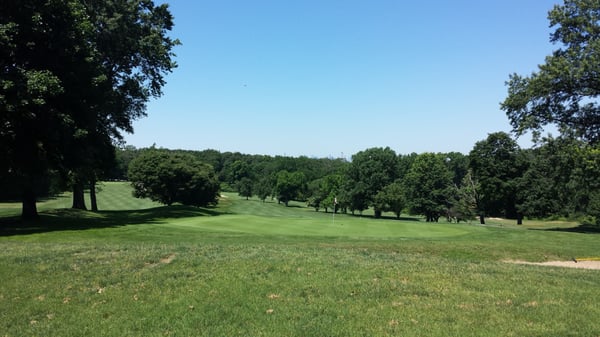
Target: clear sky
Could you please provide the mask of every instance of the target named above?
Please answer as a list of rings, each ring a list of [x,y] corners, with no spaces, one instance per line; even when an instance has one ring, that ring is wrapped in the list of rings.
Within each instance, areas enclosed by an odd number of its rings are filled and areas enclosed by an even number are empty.
[[[163,96],[148,103],[147,117],[134,122],[135,134],[126,136],[127,145],[199,150],[209,149],[255,154],[321,157],[346,157],[371,147],[390,147],[399,154],[456,151],[468,153],[476,142],[486,138],[489,133],[510,130],[508,119],[499,106],[508,93],[505,83],[511,73],[530,74],[556,46],[549,42],[550,29],[546,14],[559,0],[434,0],[414,1],[392,0],[218,0],[212,1],[172,0],[168,3],[176,21],[172,36],[180,39],[183,44],[175,49],[178,68],[168,76]],[[530,145],[526,136],[518,141],[524,148]]]

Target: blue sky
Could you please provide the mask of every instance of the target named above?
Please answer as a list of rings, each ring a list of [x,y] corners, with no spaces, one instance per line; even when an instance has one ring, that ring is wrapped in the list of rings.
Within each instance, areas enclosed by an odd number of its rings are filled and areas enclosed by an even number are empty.
[[[176,21],[172,36],[180,39],[183,44],[175,49],[178,68],[168,76],[163,96],[148,103],[147,117],[134,122],[135,133],[125,137],[127,145],[199,150],[208,149],[256,154],[321,157],[348,157],[367,148],[388,146],[400,154],[456,151],[468,153],[476,142],[486,138],[490,132],[510,131],[508,119],[498,106],[507,94],[505,83],[510,73],[529,74],[557,47],[548,42],[550,31],[546,13],[560,1],[540,0],[457,0],[453,1],[317,0],[288,1],[284,0],[212,1],[173,0],[168,2]],[[518,140],[523,147],[529,147],[528,136]]]

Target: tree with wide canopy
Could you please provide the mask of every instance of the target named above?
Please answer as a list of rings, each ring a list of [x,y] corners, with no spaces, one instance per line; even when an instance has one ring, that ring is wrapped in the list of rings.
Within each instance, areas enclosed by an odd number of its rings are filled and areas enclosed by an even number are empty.
[[[160,96],[165,82],[164,76],[175,68],[173,49],[179,42],[166,34],[172,29],[173,19],[166,4],[156,5],[150,0],[46,0],[24,0],[20,1],[1,1],[0,10],[0,147],[6,157],[0,174],[10,176],[19,181],[23,204],[22,219],[37,218],[36,201],[36,188],[51,169],[75,177],[75,181],[88,179],[113,145],[111,140],[121,140],[121,131],[132,132],[132,121],[145,115],[145,104],[150,98]],[[108,147],[102,151],[90,151],[96,147]]]
[[[550,27],[557,27],[550,37],[551,42],[559,45],[559,48],[546,58],[544,64],[539,65],[539,70],[528,76],[511,74],[507,83],[508,95],[500,106],[506,113],[515,132],[519,135],[531,130],[537,135],[548,125],[556,125],[562,133],[579,138],[591,143],[600,143],[600,105],[597,99],[600,94],[600,35],[600,2],[588,0],[565,0],[563,5],[556,5],[549,13]]]

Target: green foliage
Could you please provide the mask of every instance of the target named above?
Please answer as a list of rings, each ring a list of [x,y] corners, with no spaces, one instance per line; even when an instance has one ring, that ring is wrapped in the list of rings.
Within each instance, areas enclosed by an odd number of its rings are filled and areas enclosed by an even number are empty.
[[[470,162],[470,167],[479,184],[479,210],[487,215],[494,216],[513,218],[517,216],[516,202],[518,178],[522,175],[526,168],[526,163],[520,153],[520,149],[516,142],[506,133],[502,132],[490,133],[485,140],[477,142],[469,154]]]
[[[472,220],[477,214],[480,197],[479,192],[481,188],[479,184],[472,175],[472,171],[470,169],[463,178],[460,185],[454,185],[453,192],[453,198],[451,207],[448,211],[448,220],[458,222]]]
[[[600,88],[597,75],[600,71],[600,5],[599,1],[579,0],[565,0],[563,5],[557,5],[549,13],[550,26],[557,28],[551,35],[550,41],[561,46],[545,59],[545,63],[539,66],[539,70],[529,76],[511,75],[508,82],[508,95],[501,107],[506,113],[515,131],[520,135],[530,130],[540,132],[546,124],[556,124],[564,134],[573,134],[587,141],[594,143],[600,141],[600,109],[596,99],[600,93]]]
[[[361,211],[374,204],[375,195],[386,186],[394,181],[398,178],[400,165],[396,153],[388,147],[384,148],[372,148],[359,152],[352,156],[352,161],[346,173],[347,176],[346,189],[350,196],[351,200],[350,205],[351,209]]]
[[[265,201],[268,196],[272,195],[274,188],[274,187],[272,183],[272,179],[269,177],[263,177],[257,182],[255,187],[256,193],[260,200]]]
[[[130,163],[128,175],[134,190],[134,196],[141,198],[147,198],[168,205],[178,202],[185,205],[204,206],[217,203],[219,184],[211,166],[200,162],[191,156],[156,150],[147,150],[142,153]]]
[[[243,177],[239,182],[238,181],[237,188],[239,195],[248,198],[253,196],[253,183],[251,179],[247,177]]]
[[[392,212],[399,218],[406,204],[405,194],[405,190],[403,184],[399,182],[395,182],[391,184],[386,186],[379,192],[377,194],[374,199],[374,208],[381,211],[388,212]],[[376,212],[375,215],[377,217],[382,216]]]
[[[450,195],[451,195],[450,189],[452,185],[452,174],[444,162],[444,156],[431,153],[424,153],[417,156],[405,178],[405,186],[408,206],[413,214],[420,214],[425,216],[428,222],[434,221],[437,222],[440,217],[445,214],[449,206]]]
[[[598,153],[595,147],[580,141],[562,137],[551,142],[547,139],[542,139],[533,150],[520,150],[509,134],[501,132],[491,134],[476,145],[468,156],[456,152],[435,154],[442,159],[452,179],[444,196],[445,210],[437,210],[436,217],[446,216],[452,220],[467,220],[472,218],[475,211],[481,215],[504,217],[546,217],[579,219],[594,223],[595,216],[584,217],[592,211],[594,186],[599,186]],[[398,212],[390,208],[389,196],[383,190],[391,184],[396,182],[404,184],[408,174],[419,155],[415,154],[396,156],[397,172],[383,168],[395,165],[393,159],[385,149],[377,149],[361,152],[353,164],[336,159],[325,159],[260,156],[226,152],[222,153],[214,150],[192,151],[160,149],[164,151],[192,156],[202,161],[207,160],[221,168],[218,174],[222,186],[229,186],[228,191],[236,191],[249,197],[255,195],[264,202],[269,197],[277,197],[278,168],[287,167],[294,170],[286,170],[288,177],[280,182],[279,189],[289,188],[284,182],[292,173],[305,174],[299,189],[280,199],[305,201],[315,210],[361,213],[380,215],[384,212]],[[119,167],[123,166],[144,151],[131,147],[118,149]],[[405,198],[405,206],[409,208],[410,198]],[[363,153],[374,153],[371,158]],[[334,201],[337,197],[338,204],[334,208]],[[376,188],[375,196],[369,195]],[[388,185],[379,187],[382,181]],[[235,183],[231,187],[227,182]]]
[[[600,187],[600,152],[597,147],[575,139],[563,137],[556,138],[546,137],[540,142],[538,147],[529,153],[529,167],[520,182],[520,197],[522,201],[519,207],[525,214],[539,218],[554,216],[570,218],[576,218],[584,214],[595,214],[594,207],[595,193]]]
[[[276,193],[278,200],[282,202],[287,206],[288,206],[289,201],[301,199],[303,194],[302,194],[306,187],[306,180],[305,175],[301,172],[293,172],[291,173],[285,170],[284,170],[277,173],[277,180],[275,188]]]
[[[335,201],[340,193],[342,188],[344,176],[337,174],[331,174],[320,179],[313,181],[311,186],[309,184],[309,193],[311,193],[311,197],[309,199],[309,205],[313,207],[318,211],[322,206],[324,208],[326,213],[331,208],[335,213],[339,204],[339,199],[337,205]]]
[[[160,97],[165,75],[175,67],[172,50],[179,42],[166,35],[173,25],[167,5],[155,6],[152,1],[119,0],[97,1],[66,0],[62,1],[44,1],[24,0],[3,2],[0,17],[0,91],[0,149],[7,158],[1,172],[18,172],[23,200],[23,217],[36,217],[36,184],[52,171],[57,171],[64,176],[74,176],[78,193],[82,191],[82,181],[92,183],[101,176],[101,169],[113,151],[112,140],[121,138],[121,131],[132,132],[132,121],[145,115],[145,104],[151,97]]]

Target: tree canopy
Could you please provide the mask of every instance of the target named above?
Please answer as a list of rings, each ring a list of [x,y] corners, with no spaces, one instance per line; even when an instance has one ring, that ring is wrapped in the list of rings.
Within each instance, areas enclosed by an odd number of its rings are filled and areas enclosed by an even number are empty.
[[[480,189],[480,195],[478,207],[483,220],[483,214],[493,216],[500,216],[512,218],[517,216],[516,204],[517,186],[518,178],[523,174],[524,170],[523,164],[519,157],[520,149],[517,143],[505,132],[490,133],[487,138],[476,143],[469,155],[471,168],[473,173],[478,178]]]
[[[130,182],[134,189],[134,196],[141,198],[147,198],[168,205],[175,203],[196,206],[205,206],[217,203],[219,188],[219,183],[212,166],[203,163],[189,155],[151,149],[142,153],[130,163],[128,174]]]
[[[558,49],[545,59],[545,63],[540,65],[538,71],[526,76],[511,74],[508,81],[508,95],[500,106],[506,113],[515,132],[520,135],[528,131],[540,132],[548,124],[556,125],[564,133],[578,137],[589,142],[596,143],[600,141],[600,107],[597,98],[600,93],[600,14],[600,2],[585,0],[565,0],[563,5],[556,5],[548,14],[551,27],[556,27],[549,40],[559,45]]]
[[[413,163],[405,178],[405,183],[407,202],[413,214],[418,214],[425,215],[427,222],[437,222],[440,217],[445,214],[450,204],[450,189],[452,185],[452,174],[444,162],[444,156],[432,153],[423,153],[416,158]]]
[[[160,96],[165,74],[174,68],[172,48],[179,43],[166,34],[174,25],[166,4],[155,6],[151,0],[122,0],[88,1],[77,0],[49,1],[24,0],[20,1],[3,1],[0,15],[0,145],[6,158],[2,174],[11,175],[20,182],[19,187],[23,196],[23,218],[36,218],[36,187],[51,170],[60,171],[65,176],[90,174],[108,151],[99,155],[89,150],[94,147],[111,145],[111,139],[121,139],[121,131],[132,132],[132,121],[145,115],[145,103],[152,97]]]

